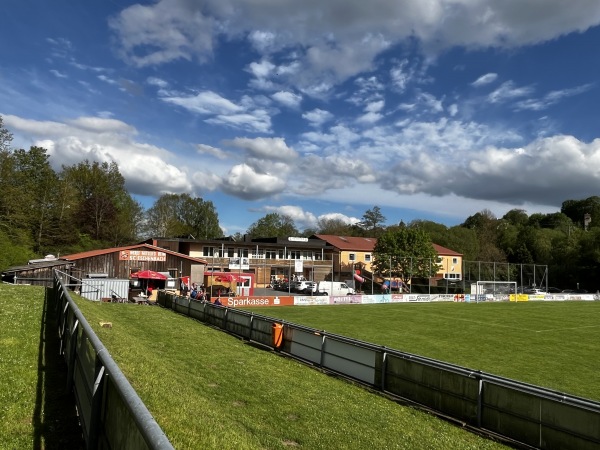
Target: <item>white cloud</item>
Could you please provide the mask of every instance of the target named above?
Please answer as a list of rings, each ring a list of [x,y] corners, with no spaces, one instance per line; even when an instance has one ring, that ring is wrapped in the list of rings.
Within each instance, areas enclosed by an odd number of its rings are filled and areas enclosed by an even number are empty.
[[[182,107],[190,111],[202,114],[230,114],[242,112],[243,108],[235,104],[229,100],[212,91],[203,91],[194,96],[180,97],[164,97],[160,98],[165,102],[174,104]]]
[[[199,154],[212,156],[217,158],[223,160],[227,158],[227,153],[222,150],[218,148],[209,145],[203,144],[197,144],[196,147]]]
[[[146,81],[150,85],[158,87],[162,89],[166,89],[169,85],[168,82],[160,78],[156,77],[148,77]]]
[[[63,123],[48,121],[39,121],[23,119],[15,116],[8,115],[4,117],[5,125],[19,132],[26,132],[35,140],[33,144],[47,149],[56,170],[60,170],[61,165],[73,165],[86,160],[102,162],[116,162],[130,192],[137,195],[159,195],[165,192],[181,193],[191,191],[191,186],[184,171],[166,161],[174,160],[174,155],[165,149],[134,140],[137,133],[134,128],[118,120],[93,117],[82,117]]]
[[[334,115],[328,111],[322,110],[317,108],[310,111],[306,112],[302,114],[302,118],[303,118],[309,122],[311,126],[316,127],[321,127],[324,123],[333,119]]]
[[[340,220],[345,223],[351,225],[359,223],[361,220],[358,218],[350,216],[340,213],[325,213],[327,214],[322,214],[318,216],[318,221],[329,220]]]
[[[295,109],[299,107],[302,100],[302,96],[289,92],[279,91],[271,96],[274,100],[285,106],[289,108]]]
[[[507,81],[498,88],[488,95],[488,101],[492,103],[500,103],[531,95],[533,92],[533,88],[529,86],[520,87],[516,87],[514,82],[510,81]]]
[[[497,79],[498,75],[495,73],[488,73],[484,75],[483,75],[473,82],[472,85],[476,87],[484,86],[493,82]]]
[[[304,229],[316,226],[317,222],[317,218],[313,213],[306,211],[301,207],[292,205],[282,205],[280,206],[267,206],[264,208],[266,211],[273,212],[290,217],[294,222],[296,226],[300,229]]]
[[[289,161],[298,157],[298,154],[291,148],[287,146],[283,138],[256,138],[252,139],[246,138],[237,138],[230,141],[226,141],[227,145],[245,150],[250,157],[261,159],[283,161]]]
[[[538,111],[543,110],[553,105],[566,98],[581,94],[592,88],[592,84],[587,84],[575,88],[551,91],[543,97],[537,99],[533,98],[517,102],[515,106],[515,110],[531,110]]]
[[[248,200],[256,200],[273,196],[282,192],[286,185],[285,181],[274,175],[266,173],[259,173],[249,166],[245,164],[233,166],[223,181],[221,186],[223,191],[233,196]]]
[[[202,61],[211,56],[220,34],[230,39],[246,36],[257,51],[265,54],[287,49],[295,52],[303,70],[294,72],[294,84],[308,94],[314,85],[328,86],[373,68],[376,56],[391,46],[410,38],[417,39],[429,54],[457,46],[472,48],[510,48],[544,42],[572,32],[581,32],[600,23],[600,4],[595,0],[577,0],[567,3],[562,0],[503,2],[491,0],[465,1],[432,0],[425,2],[421,0],[374,0],[367,3],[357,0],[340,0],[299,2],[292,0],[266,0],[258,3],[239,0],[210,0],[200,3],[183,0],[159,0],[152,4],[130,6],[111,19],[110,26],[118,38],[120,53],[125,60],[137,66],[154,65],[181,59]],[[408,80],[401,67],[391,74],[401,91]]]

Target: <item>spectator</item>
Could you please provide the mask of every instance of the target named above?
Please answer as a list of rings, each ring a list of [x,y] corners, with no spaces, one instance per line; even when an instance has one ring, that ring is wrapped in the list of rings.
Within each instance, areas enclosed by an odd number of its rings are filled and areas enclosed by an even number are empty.
[[[214,305],[221,306],[222,306],[222,304],[219,298],[217,298],[219,297],[215,298]]]

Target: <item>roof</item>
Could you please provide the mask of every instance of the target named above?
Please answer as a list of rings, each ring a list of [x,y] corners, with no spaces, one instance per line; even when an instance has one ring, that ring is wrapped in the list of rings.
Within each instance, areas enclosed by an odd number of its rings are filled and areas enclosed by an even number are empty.
[[[70,255],[62,256],[61,259],[72,261],[118,252],[126,250],[141,249],[145,249],[149,251],[154,251],[161,252],[199,263],[208,264],[207,260],[191,257],[187,255],[159,247],[144,243],[127,246],[87,251]]]
[[[329,235],[315,235],[316,237],[325,241],[330,245],[342,251],[361,251],[372,252],[377,242],[377,238],[375,238]],[[462,256],[462,254],[434,243],[432,244],[434,249],[438,255],[451,256]]]
[[[74,263],[60,259],[58,260],[52,260],[24,265],[20,266],[14,266],[6,269],[1,273],[7,273],[20,272],[30,270],[40,269],[47,268],[51,268],[59,266],[72,266]]]
[[[327,235],[317,234],[316,237],[325,241],[330,245],[344,251],[365,251],[369,252],[373,250],[378,239],[374,238],[358,237],[347,236]]]
[[[451,256],[462,256],[462,254],[458,252],[452,250],[441,246],[437,244],[433,243],[433,246],[438,255]]]

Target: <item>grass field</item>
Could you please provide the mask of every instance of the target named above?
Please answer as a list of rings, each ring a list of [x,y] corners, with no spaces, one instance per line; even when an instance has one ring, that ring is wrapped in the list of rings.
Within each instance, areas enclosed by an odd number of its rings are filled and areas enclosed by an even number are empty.
[[[365,305],[348,305],[254,308],[254,312],[404,351],[444,361],[587,398],[600,401],[600,359],[597,354],[600,341],[600,302],[582,302],[460,303],[408,303]]]
[[[0,285],[0,449],[75,449],[84,448],[78,424],[73,396],[66,394],[64,361],[59,357],[57,329],[52,323],[53,317],[53,310],[46,307],[43,287]]]
[[[365,449],[369,448],[406,449],[492,449],[504,447],[423,412],[397,404],[379,395],[347,382],[324,374],[294,361],[246,344],[234,337],[168,310],[156,307],[78,301],[86,317],[176,448],[181,449],[278,449],[298,447],[308,449]],[[98,327],[99,321],[111,321],[112,329]]]

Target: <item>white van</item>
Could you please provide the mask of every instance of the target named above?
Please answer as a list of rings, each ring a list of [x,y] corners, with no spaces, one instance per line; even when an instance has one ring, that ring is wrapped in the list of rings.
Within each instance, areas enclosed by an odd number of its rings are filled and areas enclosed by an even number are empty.
[[[328,281],[322,281],[318,283],[316,295],[350,295],[355,294],[355,290],[344,282]]]

